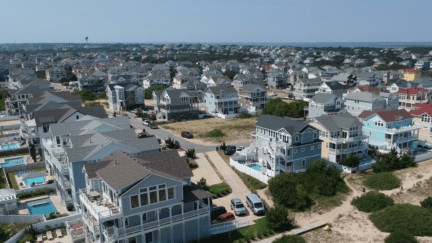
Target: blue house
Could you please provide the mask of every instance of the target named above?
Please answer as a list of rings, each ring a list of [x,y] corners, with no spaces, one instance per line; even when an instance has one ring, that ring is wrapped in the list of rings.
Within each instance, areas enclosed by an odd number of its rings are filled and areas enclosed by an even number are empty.
[[[234,115],[240,113],[241,104],[240,102],[241,100],[236,89],[232,87],[218,86],[212,86],[214,87],[209,87],[205,90],[204,95],[205,104],[207,112],[225,118],[230,118]]]
[[[417,147],[419,130],[421,126],[413,124],[413,116],[403,109],[390,111],[381,109],[377,109],[373,111],[363,111],[358,117],[363,123],[363,133],[369,137],[369,144],[378,147],[380,151],[387,152],[394,148],[399,152],[415,151]]]
[[[425,70],[429,70],[430,68],[430,61],[425,59],[426,60],[419,60],[415,63],[415,67],[416,69]]]

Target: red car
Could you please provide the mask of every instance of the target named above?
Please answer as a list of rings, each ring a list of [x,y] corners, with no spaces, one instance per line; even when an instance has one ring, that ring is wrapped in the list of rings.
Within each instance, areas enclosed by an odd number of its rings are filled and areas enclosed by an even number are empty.
[[[226,213],[219,216],[219,217],[211,222],[212,224],[216,224],[225,222],[234,221],[235,219],[235,217],[233,213]]]
[[[193,138],[193,134],[189,133],[191,132],[183,131],[181,134],[182,137],[187,138]]]

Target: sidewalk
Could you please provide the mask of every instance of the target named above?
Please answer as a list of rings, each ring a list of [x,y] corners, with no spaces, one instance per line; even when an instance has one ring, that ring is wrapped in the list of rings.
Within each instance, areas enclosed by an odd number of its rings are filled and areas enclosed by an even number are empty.
[[[191,179],[192,183],[197,183],[200,179],[204,177],[206,180],[208,186],[218,184],[223,182],[221,180],[213,168],[208,161],[203,153],[197,153],[196,156],[197,158],[194,160],[198,163],[198,168],[192,171],[194,175]]]

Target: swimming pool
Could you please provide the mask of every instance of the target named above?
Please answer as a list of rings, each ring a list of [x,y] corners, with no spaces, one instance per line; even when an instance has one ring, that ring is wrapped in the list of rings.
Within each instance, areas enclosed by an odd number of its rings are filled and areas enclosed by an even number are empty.
[[[359,163],[360,167],[362,165],[368,164],[374,162],[371,160],[364,160],[360,161],[360,165]]]
[[[45,199],[35,200],[36,201],[27,202],[27,207],[31,215],[48,215],[52,213],[59,213],[49,197]]]
[[[19,147],[18,144],[11,144],[7,145],[2,145],[1,148],[2,150],[6,150],[15,149]]]
[[[10,167],[20,165],[26,164],[24,162],[24,157],[16,157],[18,158],[13,158],[5,159],[5,163],[2,163],[1,166],[2,168],[6,167]]]
[[[27,185],[30,186],[33,184],[31,183],[40,184],[45,182],[45,178],[43,177],[34,177],[36,178],[27,179],[26,182],[27,180]]]
[[[261,172],[262,171],[262,167],[260,165],[256,164],[251,164],[247,166],[253,169]]]

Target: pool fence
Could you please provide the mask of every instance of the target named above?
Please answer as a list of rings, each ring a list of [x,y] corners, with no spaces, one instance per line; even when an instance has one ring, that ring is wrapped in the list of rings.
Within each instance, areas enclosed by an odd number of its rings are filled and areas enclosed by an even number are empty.
[[[6,174],[7,173],[21,171],[31,169],[45,168],[45,162],[42,161],[42,162],[33,163],[20,165],[7,167],[3,168]],[[18,156],[21,157],[23,156]]]
[[[0,222],[3,223],[11,224],[16,223],[34,223],[45,222],[46,220],[46,218],[42,215],[0,215]]]
[[[34,192],[45,189],[56,189],[56,181],[55,183],[49,184],[45,184],[34,186],[35,187],[25,188],[20,190],[16,190],[17,195],[20,194],[25,193],[29,193]]]
[[[3,175],[4,180],[5,178],[6,184],[6,189],[11,188],[12,188],[10,184],[9,185],[9,180],[7,178],[6,171],[5,173],[5,168],[0,168],[2,172],[1,172]]]
[[[0,156],[4,157],[5,156],[14,156],[15,154],[28,153],[29,153],[29,148],[27,145],[25,146],[13,149],[5,150],[0,150]],[[18,140],[17,143],[19,143]]]
[[[255,178],[266,184],[268,184],[269,177],[261,172],[251,168],[244,164],[237,162],[244,159],[244,156],[236,156],[230,158],[230,165],[232,166],[239,171]]]

